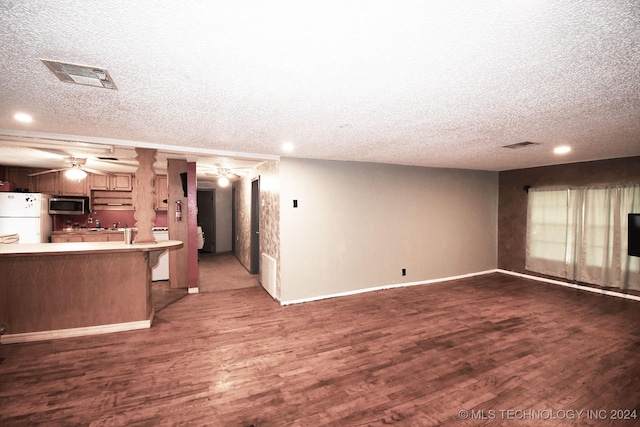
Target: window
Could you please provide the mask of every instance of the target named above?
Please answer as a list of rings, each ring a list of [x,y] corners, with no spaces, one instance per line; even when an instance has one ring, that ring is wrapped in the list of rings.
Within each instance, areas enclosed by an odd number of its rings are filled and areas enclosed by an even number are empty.
[[[640,211],[640,185],[591,188],[577,188],[557,190],[530,189],[528,203],[526,268],[531,271],[597,285],[611,287],[628,288],[640,290],[640,258],[627,256],[627,213]]]

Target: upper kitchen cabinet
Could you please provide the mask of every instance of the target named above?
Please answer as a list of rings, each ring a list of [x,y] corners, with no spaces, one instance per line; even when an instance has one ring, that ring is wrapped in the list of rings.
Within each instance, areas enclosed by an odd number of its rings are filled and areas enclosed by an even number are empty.
[[[35,186],[36,184],[36,177],[30,177],[29,174],[34,173],[39,171],[39,169],[19,167],[7,167],[6,172],[7,173],[6,180],[14,184],[16,188],[25,188],[32,192],[36,192]]]
[[[116,173],[118,174],[100,175],[92,174],[90,188],[94,190],[127,191],[131,191],[133,180],[131,174]]]
[[[34,187],[36,192],[38,192],[53,195],[78,196],[84,196],[88,195],[87,179],[78,180],[68,179],[63,172],[52,172],[33,177],[35,183]]]
[[[88,177],[79,181],[66,178],[63,172],[62,174],[61,172],[60,179],[61,194],[69,196],[85,196],[89,195],[88,187],[87,185]]]
[[[35,191],[41,193],[53,195],[61,195],[61,187],[59,184],[60,178],[58,172],[53,172],[35,176]]]
[[[168,195],[168,186],[167,175],[156,175],[155,180],[156,204],[156,211],[168,211],[168,201],[167,203]]]

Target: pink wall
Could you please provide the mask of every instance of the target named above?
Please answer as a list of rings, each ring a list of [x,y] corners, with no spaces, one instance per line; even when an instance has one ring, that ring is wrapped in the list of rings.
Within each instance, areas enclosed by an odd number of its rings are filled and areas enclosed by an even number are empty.
[[[93,216],[94,220],[99,218],[101,227],[106,228],[112,228],[115,223],[119,222],[118,228],[135,227],[136,222],[134,216],[134,210],[114,210],[112,211],[97,211]],[[54,231],[64,230],[66,221],[69,220],[73,223],[77,223],[79,227],[85,227],[90,228],[95,227],[95,221],[93,225],[87,222],[89,215],[53,215],[54,221]],[[156,214],[155,226],[160,227],[167,227],[167,211],[157,211]]]

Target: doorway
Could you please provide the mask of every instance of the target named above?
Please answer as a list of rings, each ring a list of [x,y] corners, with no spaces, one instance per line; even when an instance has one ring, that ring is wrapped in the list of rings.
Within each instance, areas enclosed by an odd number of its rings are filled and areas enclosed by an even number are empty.
[[[260,177],[252,182],[251,187],[251,246],[250,250],[251,254],[250,269],[251,274],[259,274],[260,268],[260,241],[259,237],[260,227],[260,223],[259,219],[260,215]]]
[[[202,250],[203,252],[216,253],[215,236],[215,224],[216,220],[215,213],[215,190],[197,190],[197,208],[198,206],[197,221],[198,225],[201,226],[204,236],[204,244]]]

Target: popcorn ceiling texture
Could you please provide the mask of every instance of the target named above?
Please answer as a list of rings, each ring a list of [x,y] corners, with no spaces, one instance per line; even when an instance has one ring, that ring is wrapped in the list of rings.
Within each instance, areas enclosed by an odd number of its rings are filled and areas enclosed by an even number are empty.
[[[295,157],[491,170],[505,170],[559,163],[551,148],[564,143],[574,147],[563,163],[640,155],[640,8],[637,1],[466,1],[266,1],[140,1],[132,2],[19,0],[0,3],[0,129],[74,135],[277,156],[284,139],[296,143]],[[61,83],[39,60],[46,59],[107,68],[119,90],[115,91]],[[11,118],[16,111],[27,111],[36,118],[31,125],[18,124]],[[531,140],[542,144],[519,150],[506,150],[501,146]]]

